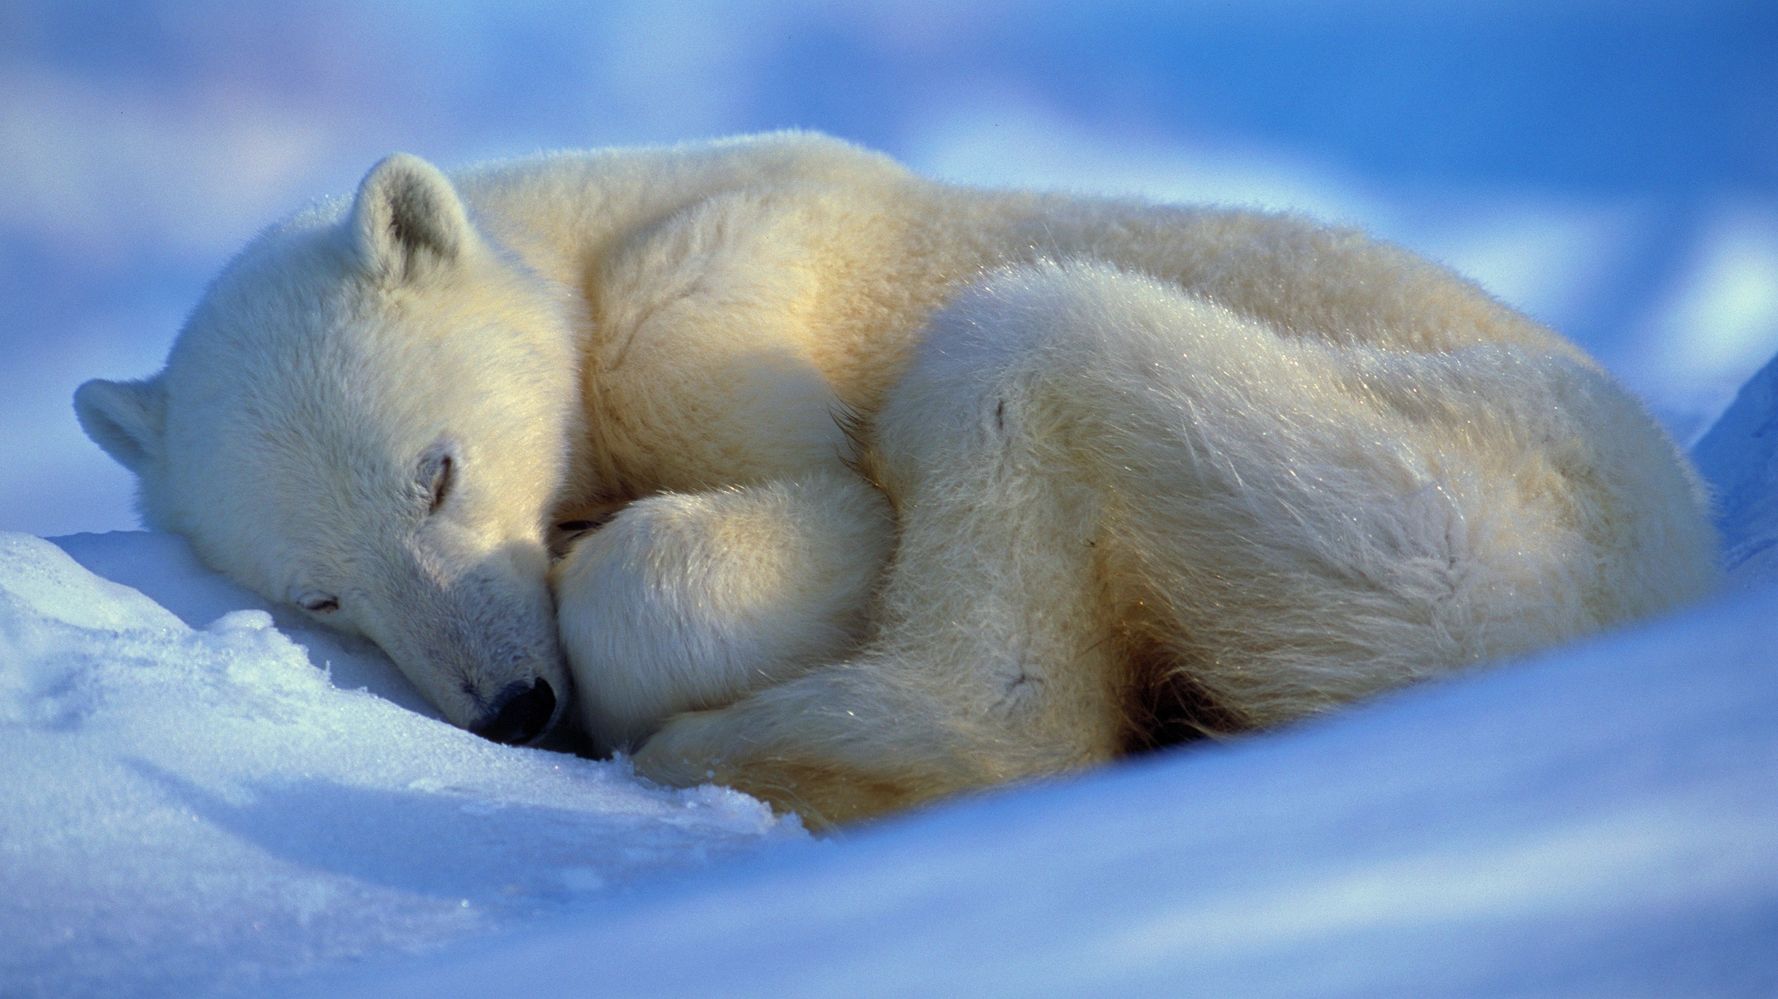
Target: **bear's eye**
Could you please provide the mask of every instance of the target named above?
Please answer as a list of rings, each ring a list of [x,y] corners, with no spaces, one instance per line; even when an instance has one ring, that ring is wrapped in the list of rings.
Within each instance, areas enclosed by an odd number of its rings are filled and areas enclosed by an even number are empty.
[[[443,504],[448,496],[453,482],[454,462],[449,454],[440,457],[430,485],[430,500],[428,514],[436,512]]]
[[[446,502],[453,488],[456,463],[453,456],[454,447],[451,439],[447,435],[434,442],[421,453],[418,464],[417,484],[424,490],[428,500],[427,516],[436,513]]]
[[[320,615],[330,614],[338,610],[340,605],[337,597],[319,592],[312,591],[301,594],[295,601],[298,605],[308,612]]]

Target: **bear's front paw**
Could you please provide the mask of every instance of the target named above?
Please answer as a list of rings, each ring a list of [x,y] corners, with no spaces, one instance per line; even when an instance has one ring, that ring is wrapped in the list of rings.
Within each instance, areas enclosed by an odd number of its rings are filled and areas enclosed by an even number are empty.
[[[676,715],[650,737],[633,755],[633,764],[637,774],[657,783],[677,787],[690,787],[713,782],[724,782],[724,764],[726,756],[712,739],[717,737],[714,731],[718,726],[715,711],[693,711]]]

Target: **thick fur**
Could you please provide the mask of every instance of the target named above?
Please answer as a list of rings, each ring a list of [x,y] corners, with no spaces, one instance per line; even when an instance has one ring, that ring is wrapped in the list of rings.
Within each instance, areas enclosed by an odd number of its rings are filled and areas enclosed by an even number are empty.
[[[264,235],[220,277],[155,379],[82,386],[76,405],[91,436],[139,474],[149,522],[188,534],[208,560],[275,599],[338,597],[329,619],[375,638],[455,722],[484,721],[497,692],[542,677],[566,688],[543,586],[553,530],[555,611],[581,724],[598,747],[633,750],[640,772],[674,784],[720,779],[831,823],[993,783],[1070,771],[1167,734],[1273,726],[1419,679],[1553,644],[1698,597],[1714,584],[1713,544],[1694,475],[1656,424],[1577,349],[1443,269],[1355,234],[1288,216],[951,187],[920,180],[883,158],[816,136],[780,135],[691,147],[556,155],[445,176],[408,156],[374,168],[353,203],[322,206]]]

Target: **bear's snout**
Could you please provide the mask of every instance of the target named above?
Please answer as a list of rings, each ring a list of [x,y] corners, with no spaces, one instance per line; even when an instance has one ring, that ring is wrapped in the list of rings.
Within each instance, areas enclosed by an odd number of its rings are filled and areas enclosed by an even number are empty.
[[[528,687],[522,682],[514,682],[505,687],[492,702],[482,719],[468,727],[472,733],[496,742],[516,745],[528,743],[544,734],[555,712],[557,700],[551,684],[539,677]]]

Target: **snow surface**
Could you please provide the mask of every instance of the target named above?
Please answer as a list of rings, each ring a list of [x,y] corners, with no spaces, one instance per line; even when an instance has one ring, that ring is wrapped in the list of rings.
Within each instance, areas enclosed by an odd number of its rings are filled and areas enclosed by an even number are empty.
[[[188,994],[249,991],[268,978],[391,951],[428,950],[626,892],[639,880],[655,880],[767,842],[808,840],[799,824],[736,792],[715,788],[670,792],[637,782],[624,764],[491,744],[431,717],[380,654],[273,616],[257,600],[199,567],[177,537],[137,533],[45,540],[5,532],[0,543],[0,802],[0,995]]]
[[[179,538],[138,532],[45,539],[0,533],[0,746],[0,994],[13,996],[246,994],[404,996],[582,993],[605,995],[1683,995],[1778,995],[1778,589],[1743,574],[1745,593],[1535,660],[1420,688],[1294,730],[1156,756],[1082,776],[987,794],[819,841],[749,797],[724,789],[664,790],[637,779],[626,764],[488,743],[437,720],[376,650],[288,618],[199,566]],[[1731,473],[1728,510],[1766,509],[1747,483],[1769,475],[1769,440],[1734,428],[1778,421],[1773,392],[1749,389],[1725,422],[1709,466]],[[1755,549],[1775,537],[1764,528],[1734,535]]]

